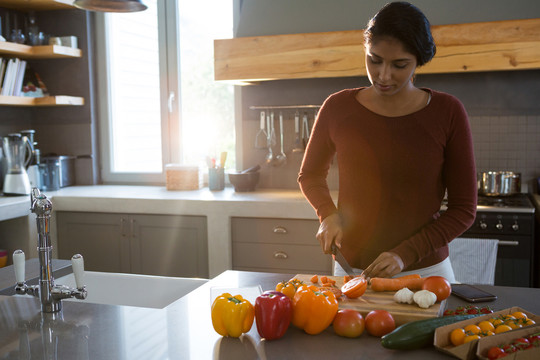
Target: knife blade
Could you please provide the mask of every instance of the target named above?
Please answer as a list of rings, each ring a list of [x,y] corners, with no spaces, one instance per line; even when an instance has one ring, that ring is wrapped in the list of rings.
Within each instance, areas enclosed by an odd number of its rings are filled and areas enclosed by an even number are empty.
[[[352,268],[347,261],[343,255],[338,247],[334,244],[332,246],[332,251],[334,259],[334,260],[338,262],[339,264],[348,275],[354,277],[356,276]]]

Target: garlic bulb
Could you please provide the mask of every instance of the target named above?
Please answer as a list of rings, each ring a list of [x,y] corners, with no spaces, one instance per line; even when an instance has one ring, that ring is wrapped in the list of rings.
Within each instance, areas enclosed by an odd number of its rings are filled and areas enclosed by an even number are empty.
[[[405,303],[412,304],[413,300],[414,292],[409,289],[406,287],[401,289],[394,294],[394,301],[398,303]]]
[[[433,305],[434,305],[437,299],[437,297],[434,293],[427,290],[420,290],[414,294],[413,299],[416,304],[418,304],[419,307],[424,308],[428,308]]]

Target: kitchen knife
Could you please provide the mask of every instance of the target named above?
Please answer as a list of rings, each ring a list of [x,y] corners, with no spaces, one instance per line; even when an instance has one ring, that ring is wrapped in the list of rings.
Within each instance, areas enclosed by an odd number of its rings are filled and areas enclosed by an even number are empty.
[[[356,276],[352,268],[347,261],[343,255],[338,247],[334,244],[332,246],[332,251],[334,259],[334,260],[338,262],[339,264],[348,275],[354,277]]]

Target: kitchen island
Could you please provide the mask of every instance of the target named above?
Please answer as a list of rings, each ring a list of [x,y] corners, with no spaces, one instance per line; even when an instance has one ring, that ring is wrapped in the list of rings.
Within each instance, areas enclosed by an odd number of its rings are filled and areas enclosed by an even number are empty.
[[[255,296],[254,288],[260,287],[263,291],[273,289],[278,282],[295,276],[280,274],[234,271],[230,270],[225,272],[163,309],[154,309],[108,305],[86,304],[82,301],[64,302],[62,316],[40,315],[38,299],[4,296],[0,297],[0,359],[45,357],[63,359],[274,359],[335,359],[339,358],[368,359],[442,359],[451,357],[433,348],[410,351],[398,351],[385,349],[380,344],[380,340],[365,333],[359,338],[351,339],[336,336],[331,326],[319,335],[309,335],[291,326],[283,338],[272,341],[260,340],[255,323],[248,333],[239,338],[223,338],[213,330],[210,314],[211,294],[217,294],[227,289],[240,289],[238,293]],[[540,314],[540,289],[490,286],[478,286],[497,295],[498,300],[488,303],[495,311],[517,306],[536,314]],[[452,295],[447,302],[448,309],[467,304]]]

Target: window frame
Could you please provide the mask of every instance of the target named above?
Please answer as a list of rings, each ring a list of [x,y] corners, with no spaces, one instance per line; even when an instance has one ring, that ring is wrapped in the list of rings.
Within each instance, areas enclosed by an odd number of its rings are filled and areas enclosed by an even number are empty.
[[[165,163],[178,163],[182,157],[180,142],[181,127],[180,114],[180,68],[178,12],[178,5],[176,0],[157,0],[159,53],[161,129],[162,155],[162,171],[158,173],[112,172],[112,136],[110,100],[110,79],[109,54],[107,46],[107,39],[108,27],[105,13],[95,13],[96,35],[96,73],[98,97],[97,105],[100,129],[100,146],[101,158],[100,170],[102,181],[109,184],[141,184],[148,185],[152,184],[161,185],[165,184]]]

